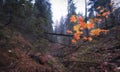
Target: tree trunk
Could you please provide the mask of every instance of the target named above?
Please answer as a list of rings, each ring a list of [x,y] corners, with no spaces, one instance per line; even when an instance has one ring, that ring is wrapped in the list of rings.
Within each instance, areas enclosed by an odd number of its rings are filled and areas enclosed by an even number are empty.
[[[64,36],[73,37],[73,35],[64,34],[52,33],[45,32],[45,34],[54,35]]]
[[[85,20],[84,20],[87,24],[87,0],[85,0]],[[85,29],[86,35],[87,36],[89,37],[89,32],[88,28]]]

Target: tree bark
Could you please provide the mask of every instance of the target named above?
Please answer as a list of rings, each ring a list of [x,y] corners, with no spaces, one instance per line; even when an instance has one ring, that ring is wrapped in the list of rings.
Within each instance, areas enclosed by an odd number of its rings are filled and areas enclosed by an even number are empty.
[[[69,37],[73,37],[73,35],[64,34],[52,33],[44,32],[45,34],[54,35],[65,36]]]
[[[85,20],[84,20],[87,24],[87,0],[85,0]],[[85,29],[86,33],[86,36],[89,37],[89,32],[88,28]]]

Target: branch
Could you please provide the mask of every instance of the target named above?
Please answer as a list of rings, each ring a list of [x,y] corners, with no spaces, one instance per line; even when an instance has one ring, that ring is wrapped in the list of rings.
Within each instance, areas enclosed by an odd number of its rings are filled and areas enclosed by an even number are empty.
[[[64,34],[52,33],[44,32],[45,34],[54,35],[64,36],[73,37],[73,35],[65,34]]]

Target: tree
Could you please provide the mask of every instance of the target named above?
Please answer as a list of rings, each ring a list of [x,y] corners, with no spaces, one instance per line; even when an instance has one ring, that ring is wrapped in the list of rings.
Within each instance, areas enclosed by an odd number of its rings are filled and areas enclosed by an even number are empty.
[[[111,16],[114,16],[112,15],[112,7],[113,7],[113,3],[111,2],[111,0],[89,0],[89,4],[91,6],[91,8],[89,8],[89,11],[90,13],[89,13],[89,18],[97,18],[97,19],[102,19],[104,24],[106,24],[101,27],[107,28],[109,25],[108,25],[108,20],[107,20],[108,17],[111,17],[112,18]],[[95,15],[96,12],[96,15]],[[111,14],[110,13],[111,13]],[[110,15],[109,15],[110,14]]]
[[[74,2],[73,4],[73,0],[68,0],[68,8],[67,6],[68,12],[67,17],[65,23],[67,31],[68,30],[72,30],[73,32],[73,27],[75,23],[71,23],[70,21],[70,17],[73,15],[76,15],[76,11],[75,13],[76,8]],[[71,43],[71,38],[67,38],[67,42]]]
[[[65,18],[62,16],[60,20],[60,24],[58,29],[60,34],[65,34],[66,30],[65,29]],[[57,36],[59,37],[58,41],[60,42],[58,43],[66,43],[64,41],[65,37],[63,36]]]
[[[105,1],[101,0],[89,0],[92,2],[88,3],[91,5],[92,3],[92,8],[91,8],[88,10],[92,12],[89,13],[93,15],[88,15],[91,16],[89,20],[87,20],[87,1],[85,0],[85,11],[86,9],[85,14],[85,19],[82,19],[84,18],[79,16],[73,15],[70,17],[70,22],[74,23],[78,23],[75,25],[74,24],[73,30],[67,32],[71,34],[72,33],[74,33],[72,41],[72,43],[76,43],[76,41],[80,40],[82,35],[84,41],[85,40],[92,41],[92,36],[96,36],[100,35],[101,32],[106,34],[108,31],[108,30],[101,29],[99,28],[100,27],[96,28],[93,26],[98,22],[100,21],[96,18],[102,19],[106,20],[104,21],[105,23],[105,28],[109,27],[108,26],[107,23],[107,19],[110,14],[112,11],[112,9],[111,0],[107,1],[109,0],[103,0]],[[98,14],[94,15],[93,11],[94,13],[94,11]],[[89,23],[86,22],[89,21]]]
[[[52,17],[51,19],[52,15],[51,8],[51,4],[48,2],[50,1],[44,0],[45,1],[41,0],[35,0],[35,5],[38,10],[38,14],[37,12],[36,17],[42,22],[39,22],[38,26],[39,24],[43,27],[44,31],[45,32],[53,32],[52,23]],[[51,39],[51,36],[46,35],[45,38]]]
[[[119,25],[120,23],[120,7],[116,9],[113,13],[115,17],[112,18],[114,18],[116,23],[115,24]]]
[[[85,0],[85,20],[83,21],[87,22],[87,0]]]
[[[30,9],[28,14],[27,12],[26,14],[26,8],[25,10],[26,6],[29,6],[31,9],[32,5],[30,1],[23,0],[17,1],[19,0],[1,0],[0,3],[0,21],[3,25],[7,25],[11,24],[15,22],[17,22],[22,19],[24,19],[24,18],[29,16],[31,13]]]

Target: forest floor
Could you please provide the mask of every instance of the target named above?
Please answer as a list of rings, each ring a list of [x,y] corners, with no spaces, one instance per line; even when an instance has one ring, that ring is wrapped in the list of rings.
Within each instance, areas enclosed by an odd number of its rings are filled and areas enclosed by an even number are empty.
[[[76,47],[61,47],[58,43],[57,47],[56,44],[53,44],[52,47],[55,46],[55,49],[51,50],[51,55],[53,55],[55,57],[59,58],[59,59],[64,65],[68,70],[68,72],[120,72],[120,27],[118,26],[119,27],[115,27],[110,30],[107,35],[99,36],[100,37],[95,37],[93,41],[91,42],[83,42],[82,40],[80,46]]]
[[[91,42],[86,42],[80,41],[80,46],[64,46],[60,44],[56,43],[49,43],[50,45],[47,53],[46,54],[42,54],[39,52],[34,52],[32,51],[33,45],[28,41],[19,33],[15,32],[14,35],[14,37],[10,38],[12,34],[11,35],[11,31],[7,29],[1,30],[0,31],[0,72],[120,72],[120,26],[115,27],[111,28],[107,35],[99,36],[100,37],[95,37],[93,41]],[[4,33],[1,32],[5,31],[4,32]],[[5,35],[7,36],[2,36]],[[11,39],[8,39],[9,38]]]

